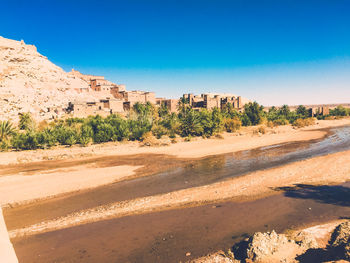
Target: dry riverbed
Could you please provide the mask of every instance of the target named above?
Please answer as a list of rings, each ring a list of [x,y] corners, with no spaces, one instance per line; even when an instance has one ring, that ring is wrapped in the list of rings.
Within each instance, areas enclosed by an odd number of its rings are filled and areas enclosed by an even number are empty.
[[[306,142],[321,139],[327,135],[329,131],[321,129],[350,125],[349,118],[335,121],[319,121],[316,125],[300,129],[289,126],[267,129],[266,134],[254,134],[252,126],[235,134],[225,134],[223,139],[206,139],[198,138],[190,142],[181,141],[177,143],[159,147],[142,147],[136,142],[115,144],[111,143],[86,147],[57,148],[48,150],[0,153],[0,195],[1,205],[6,207],[4,213],[9,229],[9,235],[16,242],[39,234],[87,225],[91,223],[137,215],[144,215],[192,207],[198,207],[225,202],[245,202],[264,198],[289,191],[320,185],[330,185],[339,184],[350,180],[350,151],[345,151],[294,162],[286,165],[250,173],[240,177],[230,178],[216,182],[157,194],[151,194],[135,198],[131,197],[121,201],[102,201],[98,206],[99,194],[90,195],[90,199],[81,199],[82,202],[92,204],[71,213],[62,213],[70,204],[64,202],[66,196],[77,196],[84,191],[88,193],[93,189],[106,185],[116,185],[140,177],[146,177],[158,172],[175,169],[180,166],[191,165],[199,159],[208,156],[241,151],[291,142]],[[46,210],[39,214],[30,214],[30,211],[39,211],[38,206],[62,200],[56,211]],[[26,216],[18,217],[18,211],[25,211],[27,207],[33,207],[26,211]],[[108,198],[107,194],[102,198]]]
[[[181,207],[195,206],[227,200],[243,201],[261,198],[268,195],[275,194],[287,187],[297,187],[304,185],[321,185],[339,184],[350,180],[350,151],[349,151],[318,157],[272,169],[255,172],[238,178],[229,179],[224,181],[208,185],[181,190],[164,194],[146,197],[114,203],[86,210],[53,220],[43,222],[21,229],[10,231],[10,237],[34,234],[70,227],[77,225],[130,215],[173,209]]]

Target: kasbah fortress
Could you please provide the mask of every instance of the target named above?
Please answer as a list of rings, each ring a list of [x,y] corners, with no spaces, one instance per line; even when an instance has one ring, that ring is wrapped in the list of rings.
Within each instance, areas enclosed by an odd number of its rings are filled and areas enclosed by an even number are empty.
[[[125,85],[117,84],[107,80],[103,76],[85,75],[74,69],[68,73],[48,60],[48,58],[40,54],[35,46],[26,44],[23,40],[19,41],[4,38],[0,36],[0,110],[1,114],[0,119],[18,121],[18,115],[27,112],[31,112],[36,120],[47,120],[65,117],[86,117],[90,115],[100,115],[104,117],[110,114],[126,115],[135,103],[150,103],[157,106],[165,105],[170,112],[176,112],[179,100],[175,99],[157,98],[154,92],[142,91],[127,91]],[[184,94],[183,97],[194,110],[221,108],[230,103],[236,111],[242,111],[249,100],[232,94],[214,93],[205,93],[198,96],[191,94]],[[312,114],[328,114],[330,109],[338,105],[309,105],[308,107]],[[295,110],[296,106],[290,106],[291,110]],[[343,104],[346,108],[350,105]]]
[[[102,76],[85,75],[73,69],[72,71],[67,74],[72,77],[79,78],[89,83],[89,88],[77,90],[80,92],[85,93],[94,92],[100,99],[97,101],[78,101],[70,102],[67,111],[72,113],[73,117],[84,117],[98,114],[102,116],[105,116],[112,113],[117,113],[122,114],[127,112],[132,108],[135,103],[140,103],[144,104],[148,102],[154,105],[160,106],[162,104],[166,106],[170,112],[176,112],[179,100],[177,99],[156,98],[155,93],[153,92],[141,91],[127,91],[125,85],[119,85],[107,80]],[[249,101],[240,96],[236,96],[231,94],[217,94],[207,93],[196,96],[192,94],[184,94],[183,97],[188,101],[192,108],[197,109],[203,108],[210,109],[215,107],[220,108],[224,107],[227,103],[231,103],[235,109],[242,110],[244,104]]]
[[[94,102],[80,101],[70,102],[66,112],[71,112],[74,117],[85,117],[91,115],[97,115],[105,116],[114,113],[123,114],[129,111],[135,103],[139,103],[144,104],[148,102],[154,105],[159,106],[164,105],[168,108],[169,112],[177,112],[179,100],[177,99],[156,98],[155,93],[153,92],[141,91],[127,91],[125,85],[121,84],[116,84],[110,81],[106,80],[103,76],[85,75],[73,69],[67,74],[73,77],[79,78],[89,83],[89,88],[85,89],[80,89],[79,92],[89,92],[93,91],[100,98],[98,102]],[[223,109],[228,104],[232,104],[233,108],[239,111],[243,111],[244,105],[250,102],[250,100],[232,94],[220,93],[206,93],[199,95],[190,94],[183,94],[183,97],[193,109],[198,110],[204,108],[209,110],[215,108]],[[332,105],[308,105],[306,106],[313,116],[317,114],[324,115],[329,115],[329,108],[335,108],[337,104]],[[296,110],[297,106],[291,106],[290,110]],[[269,110],[268,106],[265,110]],[[349,105],[345,105],[347,108]]]

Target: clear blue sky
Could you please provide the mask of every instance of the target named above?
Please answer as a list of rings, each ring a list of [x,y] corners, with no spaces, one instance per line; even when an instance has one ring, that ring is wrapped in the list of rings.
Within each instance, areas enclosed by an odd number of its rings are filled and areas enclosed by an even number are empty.
[[[109,79],[118,83],[125,83],[130,90],[138,89],[155,91],[158,96],[178,97],[185,92],[201,93],[206,92],[228,92],[254,99],[266,105],[346,102],[350,102],[350,0],[255,0],[163,0],[85,1],[63,0],[37,1],[1,0],[0,35],[7,38],[21,40],[37,46],[39,52],[67,71],[74,68],[84,73],[104,75]]]

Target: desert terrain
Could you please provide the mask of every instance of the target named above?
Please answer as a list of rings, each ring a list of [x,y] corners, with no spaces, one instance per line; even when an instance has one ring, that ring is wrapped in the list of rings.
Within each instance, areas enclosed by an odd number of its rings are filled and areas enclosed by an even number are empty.
[[[9,236],[20,262],[96,262],[97,257],[102,262],[176,262],[194,259],[221,249],[226,251],[246,233],[269,230],[284,231],[288,229],[306,227],[337,220],[349,216],[348,201],[336,199],[341,195],[346,199],[350,169],[349,119],[320,121],[315,125],[300,129],[284,126],[269,129],[265,134],[255,134],[251,127],[232,134],[225,134],[223,138],[197,139],[190,142],[180,141],[174,145],[164,140],[159,147],[141,146],[138,142],[122,143],[109,143],[84,147],[58,147],[47,150],[0,153],[0,199]],[[194,238],[203,235],[206,230],[208,235],[196,244]],[[122,239],[126,245],[120,248]],[[264,218],[257,223],[256,217]],[[149,228],[140,228],[149,223]],[[143,253],[144,259],[138,258]]]

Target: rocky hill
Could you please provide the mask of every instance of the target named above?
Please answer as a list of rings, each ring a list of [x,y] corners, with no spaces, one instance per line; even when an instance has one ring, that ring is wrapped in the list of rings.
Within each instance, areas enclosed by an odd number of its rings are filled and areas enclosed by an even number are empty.
[[[94,100],[87,92],[80,92],[88,89],[89,83],[80,78],[75,77],[67,73],[61,68],[52,63],[44,56],[39,53],[34,45],[28,45],[21,41],[17,41],[4,38],[0,36],[0,120],[8,119],[16,122],[18,119],[18,114],[24,112],[31,112],[37,120],[50,119],[54,117],[58,117],[61,113],[56,109],[66,108],[69,102],[76,99],[85,100]]]

